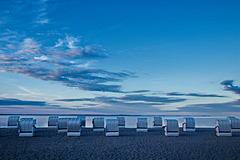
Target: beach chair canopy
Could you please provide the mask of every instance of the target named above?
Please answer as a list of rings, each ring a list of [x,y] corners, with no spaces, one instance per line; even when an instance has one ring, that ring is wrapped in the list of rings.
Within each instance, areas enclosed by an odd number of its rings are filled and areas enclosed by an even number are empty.
[[[173,120],[165,119],[165,123],[167,131],[174,132],[178,132],[179,130],[178,121],[177,120]]]
[[[81,120],[81,126],[85,126],[86,124],[86,117],[84,116],[77,116],[77,118]]]
[[[81,120],[77,118],[70,118],[67,123],[68,132],[79,132],[81,129]]]
[[[33,120],[33,118],[21,118],[20,123],[20,132],[32,132],[33,130],[34,125],[35,127],[36,122],[37,121]]]
[[[162,126],[162,117],[154,117],[154,126]]]
[[[106,131],[109,132],[118,132],[119,130],[118,123],[118,119],[107,119],[106,122]]]
[[[67,129],[68,122],[69,118],[59,118],[58,121],[58,129]]]
[[[237,120],[239,118],[228,116],[227,119],[231,121],[232,120]]]
[[[148,118],[138,118],[137,121],[137,128],[148,128],[147,119]]]
[[[184,121],[186,124],[186,128],[195,128],[195,119],[193,118],[185,118]]]
[[[104,118],[94,118],[93,121],[93,127],[96,128],[104,128]]]
[[[231,120],[231,128],[234,129],[240,129],[240,119],[235,119]]]
[[[17,126],[19,121],[20,116],[9,116],[8,121],[8,126]]]
[[[125,118],[123,117],[117,117],[119,127],[120,126],[125,126]]]
[[[49,116],[48,121],[48,126],[57,126],[58,122],[58,116]]]
[[[227,132],[231,131],[231,123],[227,120],[218,120],[216,121],[216,125],[218,128],[219,132]]]

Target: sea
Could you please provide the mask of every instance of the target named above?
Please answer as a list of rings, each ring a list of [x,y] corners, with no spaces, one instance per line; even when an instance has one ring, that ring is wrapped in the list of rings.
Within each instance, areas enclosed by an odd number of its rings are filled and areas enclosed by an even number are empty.
[[[196,128],[214,128],[216,125],[216,120],[222,119],[226,119],[228,117],[226,116],[178,116],[173,116],[175,115],[169,116],[164,115],[162,116],[161,116],[163,121],[163,125],[165,125],[164,122],[165,119],[174,119],[178,120],[179,127],[181,127],[185,117],[191,117],[195,119],[195,124]],[[154,116],[148,115],[144,116],[144,115],[139,116],[125,115],[120,117],[125,117],[125,128],[136,128],[137,126],[137,118],[147,118],[148,122],[148,128],[153,128],[153,121],[155,114]],[[39,128],[46,128],[48,125],[48,119],[49,115],[20,115],[20,119],[23,118],[32,118],[36,119],[36,127]],[[98,118],[103,117],[106,123],[107,118],[108,119],[115,119],[120,115],[96,115],[98,116],[90,115],[89,116],[85,115],[86,119],[86,128],[92,128],[92,119],[94,118]],[[0,115],[0,128],[7,128],[8,117],[12,115]],[[59,115],[59,118],[75,118],[78,116],[68,115]],[[236,118],[240,118],[240,116],[235,116]]]

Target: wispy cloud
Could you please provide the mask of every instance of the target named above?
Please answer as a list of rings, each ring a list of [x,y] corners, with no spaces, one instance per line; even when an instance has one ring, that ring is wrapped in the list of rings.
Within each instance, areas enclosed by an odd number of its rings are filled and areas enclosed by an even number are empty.
[[[194,93],[186,93],[174,92],[170,92],[172,93],[167,93],[168,96],[187,96],[202,97],[227,97],[225,96],[213,94],[208,94]]]
[[[120,82],[127,78],[132,76],[133,74],[129,72],[125,71],[119,72],[110,72],[105,70],[89,68],[92,63],[97,62],[94,59],[102,56],[102,52],[100,50],[105,50],[99,48],[99,51],[93,49],[89,47],[89,45],[82,47],[74,44],[77,42],[77,38],[71,37],[66,37],[65,46],[58,47],[54,46],[43,46],[41,42],[35,40],[35,39],[27,37],[23,39],[23,41],[19,43],[15,43],[15,50],[12,50],[12,52],[6,51],[0,56],[0,64],[1,72],[13,72],[17,74],[21,74],[25,76],[42,80],[47,81],[52,81],[59,82],[68,87],[76,87],[82,90],[92,91],[111,92],[116,92],[123,93],[120,85],[106,84],[109,82]],[[92,58],[89,60],[90,56]]]
[[[27,101],[16,99],[4,98],[0,98],[0,105],[21,105],[25,106],[27,105],[38,106],[42,106],[46,105],[46,102],[42,101]]]

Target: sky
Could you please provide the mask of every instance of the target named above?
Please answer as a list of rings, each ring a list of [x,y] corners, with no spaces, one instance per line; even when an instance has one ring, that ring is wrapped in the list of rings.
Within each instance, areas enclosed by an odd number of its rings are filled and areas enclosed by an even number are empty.
[[[162,1],[152,0],[144,1],[90,0],[73,0],[69,1],[59,0],[11,0],[7,1],[0,1],[0,114],[118,114],[143,115],[240,115],[240,20],[240,1],[236,0],[226,1],[219,0],[207,1],[176,0]]]

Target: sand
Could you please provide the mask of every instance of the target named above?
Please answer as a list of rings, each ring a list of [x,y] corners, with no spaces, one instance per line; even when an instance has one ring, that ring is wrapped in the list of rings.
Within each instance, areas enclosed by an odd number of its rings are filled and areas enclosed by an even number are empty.
[[[0,129],[0,160],[11,159],[59,159],[112,159],[181,159],[194,159],[198,160],[205,159],[214,159],[219,160],[223,159],[232,160],[240,159],[240,133],[234,134],[233,137],[215,137],[215,129],[197,129],[197,131],[193,133],[180,132],[180,137],[165,137],[163,129],[150,129],[148,133],[137,133],[135,129],[120,129],[120,137],[105,137],[103,132],[93,132],[92,129],[84,129],[81,137],[67,137],[65,133],[57,133],[57,130],[53,129],[36,129],[36,137],[25,138],[23,137],[18,137],[17,129]]]

